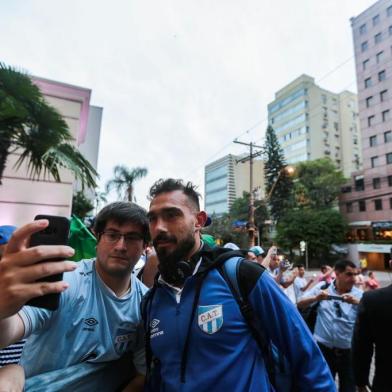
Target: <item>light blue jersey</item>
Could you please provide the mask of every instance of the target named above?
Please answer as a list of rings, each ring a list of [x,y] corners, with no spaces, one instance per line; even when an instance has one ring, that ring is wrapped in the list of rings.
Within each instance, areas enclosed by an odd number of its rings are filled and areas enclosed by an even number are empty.
[[[59,309],[55,311],[50,311],[35,307],[25,306],[19,313],[25,325],[25,333],[24,337],[28,337],[22,356],[21,363],[24,368],[27,377],[65,367],[86,361],[91,362],[102,362],[115,360],[119,358],[127,351],[133,352],[135,366],[140,373],[145,373],[144,340],[142,329],[140,310],[141,298],[148,289],[132,274],[131,280],[131,290],[119,299],[112,290],[105,285],[97,273],[93,259],[80,261],[77,270],[64,274],[64,281],[68,282],[70,286],[61,296]]]
[[[319,305],[317,318],[314,331],[315,340],[328,347],[333,348],[347,349],[351,348],[351,343],[354,325],[356,320],[358,309],[358,305],[351,304],[346,302],[335,300],[322,300]],[[326,282],[320,282],[310,290],[303,295],[302,299],[318,295]],[[363,291],[353,286],[351,290],[347,293],[360,300],[363,294]],[[331,283],[327,290],[329,295],[341,297],[336,290],[334,283]]]

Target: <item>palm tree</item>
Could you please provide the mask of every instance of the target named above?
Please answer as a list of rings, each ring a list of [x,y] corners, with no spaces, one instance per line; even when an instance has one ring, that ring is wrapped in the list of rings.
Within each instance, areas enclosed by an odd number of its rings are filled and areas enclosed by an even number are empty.
[[[109,192],[113,189],[115,189],[119,196],[119,198],[123,198],[125,200],[131,201],[134,199],[133,194],[134,190],[133,183],[138,179],[146,176],[148,172],[146,168],[138,167],[130,169],[123,165],[117,165],[114,169],[114,178],[107,182],[106,187],[107,192]]]
[[[63,168],[70,169],[83,185],[95,188],[98,174],[92,166],[72,144],[73,138],[66,123],[59,113],[51,106],[47,104],[41,92],[28,75],[0,62],[0,186],[9,154],[17,151],[20,155],[15,165],[17,169],[26,159],[29,178],[39,178],[42,173],[45,178],[49,173],[56,181],[61,182],[59,170]]]

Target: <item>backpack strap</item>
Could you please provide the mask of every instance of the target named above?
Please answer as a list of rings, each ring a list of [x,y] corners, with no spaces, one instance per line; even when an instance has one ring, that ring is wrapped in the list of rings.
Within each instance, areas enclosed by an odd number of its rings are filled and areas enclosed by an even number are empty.
[[[276,384],[275,369],[271,343],[266,337],[264,332],[260,326],[260,323],[248,299],[247,291],[244,287],[240,278],[240,266],[244,261],[243,257],[237,257],[228,258],[218,269],[230,288],[234,298],[238,304],[242,315],[250,331],[260,350],[265,362],[268,375],[271,384],[276,390]]]

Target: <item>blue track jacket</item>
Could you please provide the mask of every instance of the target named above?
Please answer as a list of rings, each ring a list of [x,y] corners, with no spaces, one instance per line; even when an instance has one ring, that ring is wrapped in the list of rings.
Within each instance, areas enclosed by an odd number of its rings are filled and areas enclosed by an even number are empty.
[[[158,285],[148,310],[147,316],[150,324],[151,348],[154,357],[160,360],[160,381],[152,389],[156,391],[209,391],[237,392],[256,391],[272,391],[264,361],[257,345],[226,282],[217,269],[213,269],[208,274],[201,285],[200,297],[196,304],[193,320],[191,324],[184,383],[180,379],[182,354],[191,316],[195,294],[195,275],[186,280],[181,296],[180,304],[176,302],[173,290],[165,285]],[[313,391],[328,392],[336,389],[326,362],[297,310],[268,273],[262,273],[249,295],[249,300],[264,327],[265,333],[288,359],[294,376],[294,383],[300,392]]]

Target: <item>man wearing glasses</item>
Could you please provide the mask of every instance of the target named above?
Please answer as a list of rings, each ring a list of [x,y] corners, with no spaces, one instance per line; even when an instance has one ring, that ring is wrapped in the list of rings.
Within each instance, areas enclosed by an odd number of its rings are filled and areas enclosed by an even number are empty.
[[[86,362],[98,365],[119,359],[126,353],[131,352],[137,376],[130,382],[135,388],[142,387],[145,369],[144,342],[140,317],[140,301],[147,289],[132,273],[133,267],[142,255],[149,239],[149,231],[146,211],[135,204],[126,202],[115,202],[103,208],[97,216],[95,221],[94,230],[98,240],[97,247],[97,255],[95,259],[80,261],[72,271],[64,274],[62,291],[68,287],[61,295],[59,308],[55,311],[26,306],[20,309],[15,305],[15,312],[8,310],[8,317],[0,320],[0,346],[28,337],[22,356],[21,364],[25,370],[26,378],[45,373],[65,370]],[[5,255],[6,262],[4,271],[0,271],[0,285],[5,292],[13,292],[9,277],[13,274],[21,280],[22,274],[33,273],[33,266],[17,265],[28,253],[39,260],[32,260],[32,264],[40,260],[50,260],[54,255],[65,256],[65,250],[60,246],[41,247],[37,254],[33,252],[34,248],[26,249],[22,237],[19,245],[15,243],[12,247],[14,254]],[[45,263],[48,274],[55,263]],[[32,290],[33,282],[24,288],[19,284],[21,290]],[[28,231],[25,226],[22,230],[27,240]],[[31,230],[38,231],[40,223],[34,222],[36,227]],[[76,386],[80,389],[84,380]],[[121,371],[118,375],[116,382],[120,380]],[[43,221],[40,230],[46,227]]]
[[[354,286],[355,282],[355,278],[358,273],[356,265],[350,261],[346,260],[337,262],[335,266],[336,279],[324,290],[325,282],[321,282],[305,293],[297,305],[300,309],[319,302],[316,323],[314,332],[314,336],[330,368],[334,378],[337,372],[339,379],[339,392],[355,392],[355,385],[351,355],[351,343],[354,326],[358,310],[358,305],[362,296],[363,292]]]

